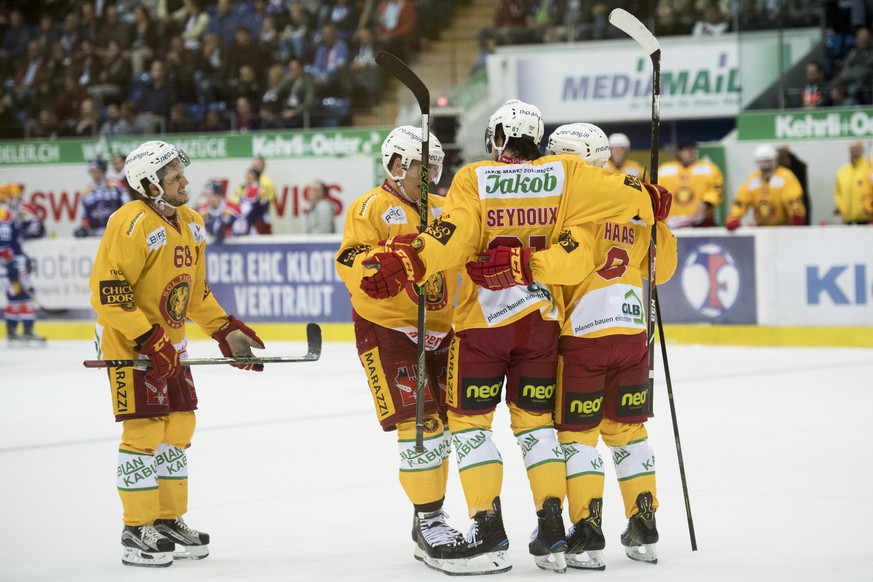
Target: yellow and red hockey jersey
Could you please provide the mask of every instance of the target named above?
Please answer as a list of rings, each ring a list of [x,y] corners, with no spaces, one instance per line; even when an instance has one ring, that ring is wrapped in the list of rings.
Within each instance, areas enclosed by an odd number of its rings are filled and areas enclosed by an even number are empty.
[[[579,283],[590,260],[590,250],[573,238],[572,228],[586,223],[610,220],[626,222],[637,216],[650,225],[653,221],[652,200],[636,177],[612,174],[583,162],[575,155],[546,156],[534,161],[519,163],[484,161],[467,165],[456,174],[447,196],[445,211],[440,220],[431,225],[419,239],[423,244],[419,254],[426,266],[426,278],[438,271],[476,259],[479,252],[498,245],[527,247],[536,250],[563,239],[561,250],[567,255],[557,264],[546,267],[556,283]],[[491,291],[475,285],[464,270],[454,325],[456,331],[473,328],[506,326],[539,309],[545,319],[558,319],[558,306],[553,293],[544,285],[519,286],[499,291]],[[532,265],[532,273],[536,282],[540,270]]]
[[[177,224],[172,224],[152,206],[143,201],[133,201],[123,206],[111,216],[101,241],[90,278],[91,304],[96,312],[100,357],[111,359],[135,359],[134,340],[149,331],[154,323],[161,325],[178,349],[183,349],[187,342],[185,331],[186,318],[191,318],[207,335],[216,332],[227,320],[227,315],[210,291],[206,279],[206,234],[202,217],[191,208],[184,206],[177,208]]]
[[[413,341],[417,341],[418,299],[414,286],[410,284],[397,296],[383,300],[373,300],[360,289],[361,279],[371,273],[360,264],[375,253],[385,251],[380,243],[394,236],[418,232],[420,220],[417,208],[404,200],[387,181],[383,185],[372,189],[355,200],[348,208],[342,243],[336,257],[336,270],[349,290],[353,308],[358,315],[381,326],[406,333]],[[457,269],[444,272],[434,272],[428,279],[426,284],[427,336],[425,343],[428,350],[435,348],[452,328],[455,294],[457,290]],[[444,197],[431,194],[427,199],[432,221],[441,215]]]
[[[615,166],[611,159],[604,164],[604,169],[612,173],[621,174],[627,174],[638,178],[644,180],[646,172],[645,167],[637,161],[627,158],[621,167]]]
[[[670,219],[691,218],[698,214],[700,202],[704,202],[716,207],[720,206],[723,201],[723,174],[717,166],[708,160],[698,160],[687,167],[676,161],[668,162],[659,166],[658,173],[658,183],[672,193],[673,198],[670,214]]]
[[[646,329],[646,316],[642,280],[649,277],[649,245],[651,238],[651,227],[635,222],[624,224],[607,222],[599,225],[590,224],[583,227],[589,237],[594,237],[594,270],[578,285],[562,287],[564,309],[561,335],[592,338],[605,336],[638,334]],[[676,238],[664,222],[657,222],[656,283],[660,285],[668,281],[676,271],[678,259]]]
[[[750,206],[753,210],[755,221],[758,226],[775,226],[789,224],[790,218],[802,224],[806,211],[802,198],[803,194],[802,186],[792,172],[786,168],[778,166],[769,180],[765,180],[759,170],[754,171],[748,179],[742,184],[732,205],[729,213],[729,217],[742,218]]]

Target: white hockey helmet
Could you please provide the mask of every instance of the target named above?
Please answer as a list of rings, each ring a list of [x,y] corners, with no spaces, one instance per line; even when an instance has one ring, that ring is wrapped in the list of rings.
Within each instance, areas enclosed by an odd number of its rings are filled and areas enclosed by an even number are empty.
[[[389,177],[398,182],[404,179],[407,171],[414,161],[421,161],[422,129],[408,125],[398,127],[391,131],[384,141],[381,147],[382,165]],[[428,149],[429,167],[429,178],[434,183],[439,182],[441,175],[445,155],[440,142],[433,133],[430,132]],[[402,173],[398,176],[393,175],[390,168],[391,160],[397,154],[401,160]]]
[[[754,154],[754,159],[756,162],[772,160],[775,161],[777,158],[777,153],[775,148],[771,145],[767,144],[763,144],[756,147]]]
[[[172,162],[178,160],[184,168],[191,163],[186,154],[172,145],[162,141],[147,141],[129,153],[125,161],[124,170],[128,184],[145,197],[156,200],[160,199],[163,193],[158,172]],[[147,185],[142,182],[145,181],[156,186],[159,190],[159,194],[155,197],[150,195]]]
[[[583,161],[601,168],[610,158],[610,146],[606,134],[596,125],[585,123],[574,123],[560,126],[550,135],[547,147],[547,154],[573,154],[579,156]]]
[[[505,145],[498,147],[494,140],[498,124],[502,127],[506,139],[515,138],[529,137],[538,145],[542,139],[545,128],[541,111],[535,106],[516,99],[511,99],[500,106],[490,118],[485,137],[485,144],[486,152],[491,153],[494,148],[501,155]]]
[[[620,147],[630,149],[631,144],[629,139],[627,135],[622,133],[614,133],[609,136],[609,140],[608,142],[610,147]]]

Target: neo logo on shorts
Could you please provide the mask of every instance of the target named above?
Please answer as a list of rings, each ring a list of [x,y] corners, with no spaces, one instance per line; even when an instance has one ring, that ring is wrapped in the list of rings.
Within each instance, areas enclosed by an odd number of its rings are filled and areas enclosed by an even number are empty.
[[[501,391],[503,384],[503,376],[491,378],[467,378],[462,380],[461,391],[461,409],[478,410],[483,410],[493,408],[499,404]]]
[[[716,243],[707,242],[692,250],[683,264],[681,276],[681,284],[684,296],[689,305],[696,311],[707,318],[715,318],[725,315],[736,303],[742,284],[740,273],[736,260],[726,248]]]
[[[603,390],[595,392],[587,393],[565,393],[564,404],[563,424],[568,425],[595,425],[600,422],[602,415],[602,405],[604,397]]]

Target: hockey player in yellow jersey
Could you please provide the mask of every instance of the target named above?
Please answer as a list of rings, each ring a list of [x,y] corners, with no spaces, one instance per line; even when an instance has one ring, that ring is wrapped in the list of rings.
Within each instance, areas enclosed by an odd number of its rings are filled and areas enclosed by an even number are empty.
[[[873,166],[865,156],[864,147],[860,140],[856,140],[849,143],[849,162],[840,167],[836,176],[834,190],[834,198],[836,207],[834,213],[840,217],[843,224],[866,224],[873,221],[873,172]]]
[[[379,269],[360,283],[369,296],[383,299],[399,294],[409,281],[423,282],[437,272],[473,260],[481,253],[498,253],[494,268],[486,272],[469,271],[463,278],[454,321],[455,336],[450,347],[447,393],[448,419],[468,509],[475,522],[465,538],[469,547],[467,561],[456,565],[459,573],[497,573],[512,567],[507,557],[508,539],[503,524],[499,497],[503,475],[501,456],[491,437],[491,424],[505,383],[511,426],[522,451],[537,515],[537,528],[528,548],[540,568],[565,571],[564,555],[566,544],[561,505],[566,493],[564,455],[556,440],[552,422],[557,359],[558,311],[552,291],[535,282],[539,270],[560,271],[567,283],[578,282],[578,273],[590,259],[590,252],[573,238],[574,225],[600,220],[628,221],[638,215],[644,222],[653,223],[652,194],[633,177],[610,174],[585,164],[573,155],[540,158],[539,143],[543,134],[542,116],[535,106],[511,99],[490,117],[485,146],[493,159],[467,165],[457,173],[449,189],[444,214],[406,249],[376,254],[368,261]],[[557,267],[528,260],[533,249],[544,248],[552,237],[556,223],[568,226],[558,237],[566,257],[559,257]],[[521,283],[506,291],[498,286],[504,277]]]
[[[686,141],[677,145],[676,160],[659,165],[658,183],[673,194],[671,213],[667,223],[670,228],[715,226],[715,208],[723,203],[723,175],[719,167],[707,160],[698,160],[698,148],[695,142]]]
[[[631,175],[645,181],[645,169],[643,165],[636,161],[628,158],[631,146],[629,138],[624,133],[614,133],[608,137],[608,144],[610,152],[609,158],[602,167],[613,173],[619,173]]]
[[[657,562],[655,543],[659,540],[654,515],[658,505],[655,483],[655,461],[644,424],[647,419],[648,377],[648,354],[642,280],[648,277],[648,254],[652,227],[635,220],[626,223],[608,222],[584,225],[579,240],[593,240],[593,268],[580,284],[562,286],[562,320],[559,352],[555,423],[566,458],[569,512],[573,525],[568,534],[567,564],[571,567],[582,569],[605,569],[601,550],[606,546],[601,526],[604,481],[603,462],[596,448],[599,436],[612,454],[629,524],[621,537],[627,555],[635,560]],[[600,165],[604,162],[592,150],[591,141],[580,132],[570,133],[559,128],[550,136],[547,153],[575,151],[580,158],[594,165]],[[657,224],[657,283],[661,284],[670,279],[677,266],[677,242],[665,223],[660,220]],[[669,207],[660,210],[658,218],[666,218]],[[561,252],[554,246],[540,254]],[[599,127],[588,131],[595,136]],[[541,278],[548,283],[548,273]]]
[[[453,558],[462,546],[463,536],[446,523],[446,514],[442,509],[446,488],[451,435],[444,427],[445,380],[457,281],[457,272],[437,272],[426,282],[427,380],[425,391],[424,453],[415,453],[415,392],[416,386],[418,295],[411,283],[399,294],[384,301],[373,301],[359,287],[365,272],[363,262],[375,253],[407,244],[418,234],[422,130],[411,126],[402,126],[392,130],[382,145],[382,160],[387,177],[381,185],[366,192],[349,206],[341,246],[336,258],[337,271],[350,291],[358,353],[369,383],[378,419],[384,431],[397,431],[400,460],[400,482],[414,509],[413,534],[415,557],[435,569],[441,569],[446,558]],[[437,137],[429,135],[429,177],[434,183],[439,181],[444,155]],[[428,208],[431,220],[439,217],[443,204],[442,196],[428,195]]]
[[[251,347],[263,348],[263,342],[244,323],[226,313],[211,293],[206,282],[206,233],[201,216],[185,205],[189,199],[184,168],[189,164],[185,153],[164,142],[150,140],[132,151],[125,161],[127,182],[143,197],[118,209],[110,218],[96,256],[90,280],[91,304],[97,314],[95,341],[99,357],[110,359],[140,359],[143,366],[110,369],[109,378],[115,418],[123,423],[122,440],[118,450],[117,487],[123,506],[122,561],[125,565],[153,567],[171,566],[174,559],[201,559],[208,555],[209,536],[188,526],[181,516],[187,512],[188,491],[186,451],[194,434],[197,396],[190,371],[179,362],[186,357],[187,340],[185,326],[188,317],[217,341],[224,356],[252,356]],[[263,367],[249,364],[236,366],[255,370]]]
[[[754,158],[758,167],[740,187],[725,223],[727,229],[733,231],[741,226],[741,220],[750,207],[753,210],[756,226],[804,225],[806,212],[803,202],[803,190],[798,180],[790,170],[777,164],[776,157],[776,149],[770,145],[761,145],[755,148]]]

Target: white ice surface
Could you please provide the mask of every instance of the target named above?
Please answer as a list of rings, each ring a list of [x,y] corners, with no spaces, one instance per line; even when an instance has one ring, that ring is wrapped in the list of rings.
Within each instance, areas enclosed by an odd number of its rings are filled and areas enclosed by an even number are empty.
[[[448,580],[412,559],[411,509],[398,483],[395,435],[379,430],[362,370],[351,343],[326,344],[320,363],[274,365],[259,375],[226,367],[198,367],[194,373],[200,397],[199,424],[189,456],[190,486],[189,523],[212,534],[211,555],[204,561],[177,563],[164,571],[121,566],[120,509],[114,474],[120,426],[112,421],[105,371],[83,369],[81,360],[95,357],[89,343],[52,341],[46,349],[0,349],[0,581],[127,581]],[[654,412],[649,429],[658,461],[660,564],[653,566],[625,559],[618,539],[625,522],[608,455],[604,516],[606,572],[569,571],[564,579],[694,582],[873,580],[873,457],[870,425],[873,408],[873,350],[851,349],[675,347],[669,349],[675,399],[699,551],[691,551],[663,373],[659,369]],[[504,456],[505,474],[502,497],[514,568],[499,579],[548,580],[556,575],[538,570],[527,552],[527,539],[536,522],[519,452],[502,406],[495,421],[495,440]],[[446,507],[456,528],[465,530],[469,522],[453,461]],[[266,355],[290,355],[304,352],[302,344],[272,342]],[[219,356],[215,345],[205,342],[191,346],[191,357]]]

